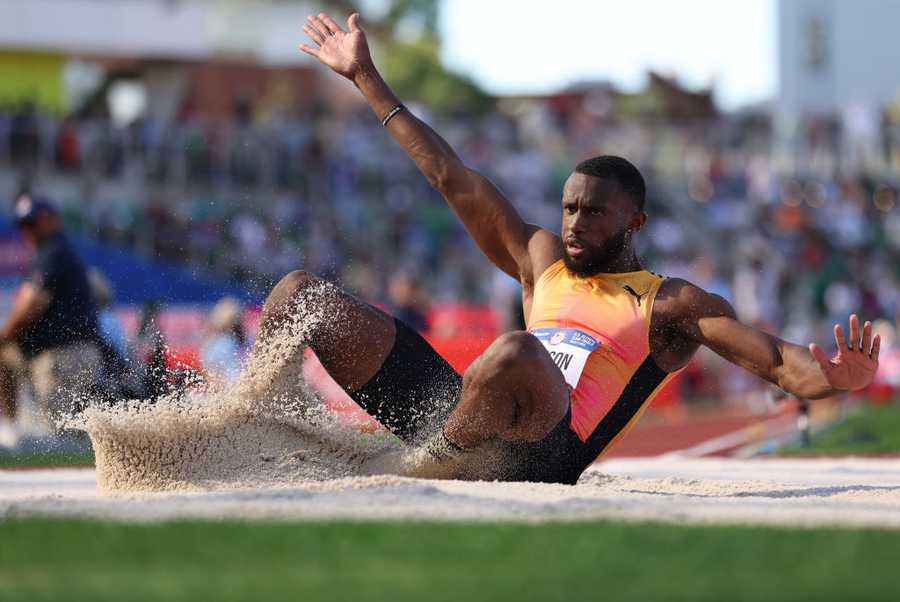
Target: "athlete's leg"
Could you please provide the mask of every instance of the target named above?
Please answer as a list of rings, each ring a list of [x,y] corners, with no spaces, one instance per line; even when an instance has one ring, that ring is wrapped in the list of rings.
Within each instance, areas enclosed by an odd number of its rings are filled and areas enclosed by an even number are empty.
[[[373,474],[390,473],[427,478],[483,479],[518,478],[518,472],[509,470],[510,451],[514,451],[516,444],[541,441],[550,433],[558,430],[569,410],[569,392],[561,373],[537,339],[524,331],[503,334],[469,367],[464,376],[460,400],[446,422],[442,431],[422,446],[408,452],[392,452],[372,459],[362,470]]]
[[[330,376],[348,393],[366,384],[377,372],[392,349],[395,333],[394,321],[392,317],[345,292],[334,285],[302,271],[294,271],[285,276],[274,288],[265,302],[262,312],[259,337],[265,345],[283,336],[295,338],[305,346],[311,347]]]
[[[275,401],[273,409],[277,410],[279,401],[296,393],[302,380],[300,372],[304,347],[311,347],[329,374],[358,404],[383,425],[407,442],[418,440],[443,424],[458,399],[461,378],[417,333],[404,324],[325,281],[300,271],[286,275],[273,290],[264,306],[259,335],[248,363],[244,380],[254,398]]]
[[[462,393],[459,403],[445,424],[444,433],[449,441],[461,448],[470,449],[496,438],[506,441],[538,441],[547,435],[565,416],[569,407],[568,389],[560,371],[536,338],[523,330],[503,334],[469,367],[464,376]]]
[[[302,361],[304,350],[311,346],[327,371],[347,392],[352,391],[366,383],[377,371],[392,347],[394,336],[393,322],[390,317],[345,293],[332,284],[300,271],[288,273],[276,286],[264,304],[258,334],[237,387],[239,396],[257,400],[259,408],[270,410],[277,415],[289,406],[303,411],[303,404],[296,406],[292,402],[304,399],[307,393],[303,386]]]

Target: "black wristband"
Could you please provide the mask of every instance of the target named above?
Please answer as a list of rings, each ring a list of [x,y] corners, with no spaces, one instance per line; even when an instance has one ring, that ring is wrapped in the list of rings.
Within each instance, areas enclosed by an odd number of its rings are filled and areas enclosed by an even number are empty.
[[[404,110],[405,110],[405,106],[403,104],[399,104],[389,111],[382,121],[382,126],[386,127],[390,120],[399,113]]]

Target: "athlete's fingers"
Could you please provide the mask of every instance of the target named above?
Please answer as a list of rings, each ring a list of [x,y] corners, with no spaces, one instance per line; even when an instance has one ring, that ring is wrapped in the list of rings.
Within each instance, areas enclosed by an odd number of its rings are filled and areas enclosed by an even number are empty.
[[[872,349],[870,357],[877,362],[880,351],[881,338],[880,334],[876,334],[873,342]]]
[[[317,30],[309,24],[304,24],[303,29],[312,40],[320,46],[324,43],[324,38],[322,34]]]
[[[316,58],[319,58],[319,50],[311,47],[306,44],[301,44],[299,48],[302,51]]]
[[[850,335],[849,344],[849,348],[854,351],[859,350],[860,339],[859,322],[858,318],[856,314],[851,314],[849,321],[849,331]]]
[[[864,354],[869,355],[871,351],[872,337],[872,325],[870,321],[865,321],[863,328],[863,332],[861,346],[861,350]]]
[[[317,16],[314,15],[309,17],[310,23],[321,33],[324,38],[332,37],[334,35],[332,33],[322,20]]]
[[[328,15],[324,13],[320,13],[319,18],[333,35],[343,31],[339,25]]]
[[[359,13],[354,13],[349,16],[347,23],[350,32],[362,31],[361,30],[359,25],[360,17]]]
[[[834,328],[834,335],[837,348],[839,354],[847,350],[847,342],[842,328],[840,324],[836,324]]]
[[[823,371],[828,371],[830,364],[829,359],[824,352],[820,347],[814,343],[809,345],[809,349],[813,357],[821,367]]]

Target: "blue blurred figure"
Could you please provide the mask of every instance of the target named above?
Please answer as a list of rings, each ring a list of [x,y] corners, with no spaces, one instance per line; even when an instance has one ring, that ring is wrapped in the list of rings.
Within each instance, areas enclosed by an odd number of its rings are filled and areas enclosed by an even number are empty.
[[[213,308],[208,319],[208,335],[201,348],[201,361],[208,380],[215,384],[233,384],[239,376],[248,345],[242,322],[243,309],[238,301],[229,297],[221,299]]]

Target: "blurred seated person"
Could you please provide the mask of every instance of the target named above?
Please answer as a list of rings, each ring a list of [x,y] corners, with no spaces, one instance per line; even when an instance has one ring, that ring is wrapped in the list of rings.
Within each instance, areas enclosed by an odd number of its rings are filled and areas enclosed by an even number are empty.
[[[239,376],[244,358],[247,351],[247,340],[242,323],[243,309],[238,301],[226,296],[214,306],[208,319],[207,328],[207,337],[201,348],[201,357],[202,365],[208,381],[214,384],[230,384],[235,382]]]
[[[101,339],[120,357],[124,359],[129,357],[131,353],[130,346],[121,321],[113,310],[114,293],[111,284],[104,274],[97,269],[93,268],[88,271],[88,279],[97,310],[98,330]]]
[[[98,341],[103,362],[102,382],[98,382],[97,394],[105,396],[110,402],[120,399],[131,399],[144,398],[146,394],[145,385],[142,381],[143,364],[137,361],[121,320],[113,310],[114,293],[112,285],[103,273],[95,268],[88,270],[88,279],[95,304],[97,308],[98,326]]]
[[[404,322],[418,332],[423,333],[428,330],[427,313],[427,300],[417,283],[408,273],[398,272],[389,280],[388,291],[389,301],[388,306],[389,312],[396,318]]]
[[[17,291],[11,313],[0,328],[0,414],[9,427],[16,417],[18,388],[30,380],[36,404],[43,413],[48,427],[50,417],[60,413],[72,412],[87,400],[101,363],[101,353],[99,348],[97,312],[84,266],[64,234],[61,219],[55,208],[47,202],[22,194],[15,204],[16,223],[25,241],[37,249],[31,273]]]

